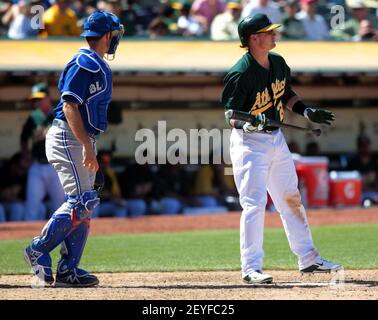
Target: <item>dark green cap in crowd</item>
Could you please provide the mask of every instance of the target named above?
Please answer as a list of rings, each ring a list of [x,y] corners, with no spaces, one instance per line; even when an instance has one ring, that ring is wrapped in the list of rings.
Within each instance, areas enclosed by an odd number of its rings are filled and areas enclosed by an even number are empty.
[[[29,99],[41,99],[46,97],[50,95],[49,94],[48,85],[45,83],[37,83],[32,87],[32,91],[30,97],[29,95]]]

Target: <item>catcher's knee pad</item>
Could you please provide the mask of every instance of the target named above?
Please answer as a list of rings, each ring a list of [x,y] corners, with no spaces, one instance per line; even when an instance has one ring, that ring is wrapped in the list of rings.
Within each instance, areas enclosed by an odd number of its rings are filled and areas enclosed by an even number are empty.
[[[72,224],[71,216],[67,214],[54,214],[47,223],[43,229],[41,235],[33,239],[32,245],[32,249],[44,253],[50,252],[63,241],[71,230]]]
[[[68,203],[73,212],[72,211],[73,219],[81,221],[89,217],[92,212],[94,208],[98,206],[100,202],[100,198],[98,196],[97,191],[93,190],[89,191],[85,191],[79,196],[74,197],[68,196]]]

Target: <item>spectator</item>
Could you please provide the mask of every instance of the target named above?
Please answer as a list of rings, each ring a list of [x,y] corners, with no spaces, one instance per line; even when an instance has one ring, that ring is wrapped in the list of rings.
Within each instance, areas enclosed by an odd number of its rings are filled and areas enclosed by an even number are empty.
[[[241,16],[242,6],[238,0],[234,0],[227,3],[227,8],[225,12],[220,14],[215,17],[211,25],[211,40],[235,40],[239,39],[238,32],[238,27],[239,21]]]
[[[155,201],[152,209],[153,213],[162,214],[176,214],[183,211],[181,210],[186,206],[191,205],[191,199],[189,198],[190,192],[191,180],[187,172],[186,172],[181,164],[171,165],[170,163],[165,165],[161,165],[156,175],[156,180],[153,195]]]
[[[374,28],[372,22],[366,19],[360,21],[359,26],[358,34],[352,37],[353,42],[354,41],[378,41],[378,30]]]
[[[24,206],[26,185],[27,181],[27,174],[29,166],[29,161],[22,156],[21,152],[18,152],[9,159],[4,166],[0,175],[2,178],[0,181],[0,201],[3,205],[7,216],[7,220],[12,221],[20,221],[24,220],[24,214],[25,210]]]
[[[183,4],[177,2],[174,7],[180,11],[180,14],[177,23],[178,29],[181,35],[185,37],[196,36],[201,36],[205,33],[206,25],[207,27],[207,22],[203,17],[199,16],[194,16],[191,12],[191,4],[187,2]]]
[[[106,9],[106,5],[107,5],[105,0],[97,0],[96,7],[99,10],[104,10]]]
[[[117,177],[115,172],[111,167],[111,163],[112,155],[110,151],[103,150],[98,152],[97,159],[98,159],[99,169],[97,174],[102,174],[104,179],[104,183],[103,187],[99,191],[99,196],[101,200],[100,205],[94,209],[92,217],[107,216],[114,216],[118,218],[125,218],[127,215],[126,201],[121,197],[121,191]]]
[[[376,18],[369,16],[370,9],[367,2],[363,0],[350,0],[346,1],[347,7],[351,10],[352,17],[345,22],[342,28],[339,28],[331,30],[331,35],[333,39],[338,40],[343,40],[348,41],[353,40],[353,36],[355,40],[361,40],[365,37],[366,33],[364,30],[368,24],[362,21],[368,20],[374,23],[368,27],[375,29],[375,33],[378,26],[378,22]]]
[[[329,31],[325,21],[323,17],[317,14],[316,15],[317,4],[317,0],[300,0],[301,12],[297,13],[296,18],[302,22],[306,35],[306,40],[318,41],[327,40],[329,37]]]
[[[160,18],[167,27],[168,31],[167,35],[178,35],[177,17],[178,19],[177,13],[173,7],[170,3],[166,3],[161,6],[160,5],[159,11],[158,18]]]
[[[45,29],[40,33],[40,37],[50,37],[63,36],[68,37],[75,36],[79,36],[81,32],[81,29],[78,25],[78,21],[75,12],[70,8],[71,0],[55,0],[55,3],[48,9],[47,9],[43,15],[43,20]]]
[[[167,24],[165,23],[163,18],[161,17],[156,17],[156,18],[152,20],[149,26],[149,37],[152,39],[156,39],[162,37],[168,36],[169,34],[169,28]]]
[[[156,0],[127,0],[127,11],[135,17],[135,29],[137,35],[146,35],[147,33],[148,27],[151,22],[156,15]]]
[[[167,3],[160,6],[158,16],[152,20],[148,27],[149,33],[150,38],[154,39],[158,38],[172,35],[177,34],[178,30],[175,15],[175,11],[171,4]]]
[[[40,0],[20,0],[20,1],[12,5],[5,14],[2,19],[2,23],[5,25],[9,25],[8,34],[8,38],[18,40],[37,36],[39,31],[38,26],[33,26],[32,19],[31,6],[34,5],[40,4]]]
[[[214,207],[218,205],[218,192],[216,180],[216,174],[214,166],[210,164],[202,164],[196,174],[194,179],[193,190],[193,194],[196,200],[200,206],[205,207]]]
[[[3,0],[1,1],[0,2],[0,36],[7,36],[8,30],[8,26],[9,22],[8,21],[6,25],[3,20],[5,14],[6,16],[12,6],[13,5],[12,0]]]
[[[303,40],[306,36],[306,34],[302,22],[296,18],[296,14],[298,10],[297,4],[297,0],[285,0],[284,5],[284,9],[285,13],[282,19],[282,27],[281,32],[282,39],[287,40]]]
[[[122,17],[123,9],[120,0],[104,0],[104,10],[107,11],[108,11],[114,14],[118,17]]]
[[[204,18],[206,22],[205,31],[208,32],[212,22],[215,16],[219,14],[224,12],[226,8],[226,3],[222,0],[194,0],[194,1],[191,8],[193,16],[199,16]]]
[[[73,0],[71,7],[71,8],[74,12],[76,16],[78,21],[77,23],[79,27],[82,27],[86,18],[92,13],[96,10],[96,1],[94,0]]]
[[[243,18],[247,16],[252,16],[258,13],[262,13],[267,15],[273,23],[280,23],[282,19],[282,15],[280,10],[278,6],[273,2],[268,0],[257,0],[255,1],[250,1],[244,8],[242,12],[242,16]]]
[[[152,193],[154,185],[154,176],[149,165],[148,164],[140,165],[136,164],[132,164],[127,166],[121,176],[120,183],[122,197],[126,199],[127,203],[127,207],[129,216],[141,216],[146,214],[147,212],[148,203],[151,198]]]
[[[136,33],[136,23],[137,17],[135,11],[134,11],[132,6],[128,1],[127,5],[128,6],[124,9],[122,5],[121,0],[104,0],[104,10],[108,11],[116,15],[124,26],[125,30],[125,35],[135,35]]]
[[[51,124],[54,117],[51,108],[51,101],[47,84],[43,83],[38,83],[32,87],[32,93],[29,99],[34,109],[24,124],[21,135],[21,151],[24,156],[31,155],[33,162],[28,172],[26,199],[26,213],[25,220],[43,220],[48,217],[40,214],[40,208],[46,195],[49,195],[51,203],[51,208],[49,208],[53,213],[64,201],[64,193],[57,174],[51,164],[49,164],[45,153],[45,140],[47,131]],[[29,143],[31,139],[31,153],[30,152]]]
[[[373,155],[371,148],[371,143],[369,138],[364,135],[360,135],[357,140],[357,153],[350,161],[348,167],[349,170],[358,170],[362,177],[362,188],[364,192],[370,191],[374,192],[378,191],[378,161]]]
[[[239,195],[236,187],[234,178],[232,165],[228,165],[223,162],[221,164],[215,166],[216,182],[218,185],[218,192],[220,197],[220,201],[219,201],[221,205],[226,207],[230,211],[241,211],[242,209],[239,199]],[[225,210],[219,210],[220,212]]]

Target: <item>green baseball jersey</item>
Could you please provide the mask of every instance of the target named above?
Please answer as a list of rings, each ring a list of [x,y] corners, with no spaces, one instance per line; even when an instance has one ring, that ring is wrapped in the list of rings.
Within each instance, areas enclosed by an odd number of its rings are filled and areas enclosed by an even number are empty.
[[[291,89],[290,80],[290,70],[285,61],[280,55],[270,52],[268,57],[270,62],[270,66],[269,70],[260,65],[248,51],[230,70],[224,79],[224,88],[221,101],[226,110],[229,109],[244,111],[255,115],[262,113],[268,118],[274,120],[283,121],[284,117],[284,106],[296,93]]]

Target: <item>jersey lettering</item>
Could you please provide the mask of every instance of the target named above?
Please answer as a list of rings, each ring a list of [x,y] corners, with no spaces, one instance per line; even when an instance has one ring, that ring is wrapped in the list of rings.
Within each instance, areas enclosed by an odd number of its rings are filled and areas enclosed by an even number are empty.
[[[99,91],[103,89],[102,88],[99,83],[97,80],[95,84],[90,84],[89,89],[90,94],[94,94],[94,93]]]
[[[285,93],[286,78],[281,81],[277,79],[271,85],[273,95],[274,103],[271,98],[271,97],[267,88],[261,92],[257,92],[255,102],[250,112],[254,115],[259,114],[263,112],[273,106],[276,105],[277,110],[281,121],[283,121],[284,113],[283,106],[281,100],[277,105],[277,100]]]
[[[263,108],[268,104],[271,104],[271,98],[269,92],[267,88],[265,88],[265,90],[256,94],[256,97],[255,102],[251,110],[253,111],[256,110]]]
[[[277,110],[279,114],[280,119],[281,123],[284,119],[284,111],[282,101],[279,101],[278,105],[277,106]]]
[[[276,100],[284,94],[286,82],[286,77],[284,80],[280,81],[277,78],[275,82],[276,83],[271,83],[272,90],[274,95],[274,99]]]

